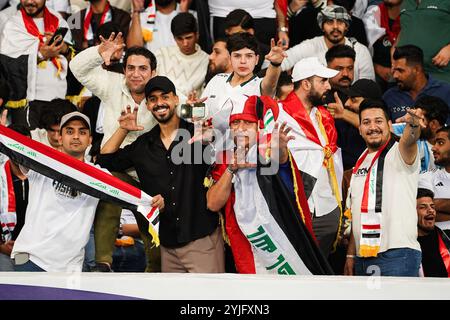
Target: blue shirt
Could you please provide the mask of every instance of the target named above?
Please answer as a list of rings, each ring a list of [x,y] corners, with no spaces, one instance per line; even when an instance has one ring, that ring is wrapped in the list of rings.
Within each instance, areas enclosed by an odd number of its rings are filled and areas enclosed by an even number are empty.
[[[413,100],[408,91],[400,90],[398,86],[391,88],[384,93],[383,98],[384,101],[387,105],[392,122],[395,122],[396,119],[402,117],[406,112],[406,110],[415,105],[416,101],[421,97],[426,95],[440,98],[445,101],[450,109],[450,84],[433,79],[431,75],[427,75],[428,81],[426,85],[423,89],[417,96],[415,100]],[[450,125],[450,116],[447,120],[447,125]]]

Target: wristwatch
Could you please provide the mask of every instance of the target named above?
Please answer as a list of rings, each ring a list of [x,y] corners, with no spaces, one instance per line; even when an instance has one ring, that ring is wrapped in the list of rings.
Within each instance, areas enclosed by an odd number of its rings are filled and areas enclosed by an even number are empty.
[[[288,33],[289,29],[287,27],[283,26],[284,27],[281,27],[277,30],[280,32],[284,32]]]

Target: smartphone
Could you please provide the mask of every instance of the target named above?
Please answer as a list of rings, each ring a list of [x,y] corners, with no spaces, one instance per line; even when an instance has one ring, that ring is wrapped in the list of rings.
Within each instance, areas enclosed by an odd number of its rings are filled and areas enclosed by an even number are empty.
[[[205,117],[205,104],[203,103],[195,103],[193,106],[188,104],[182,104],[180,107],[180,112],[181,118],[186,119],[198,118],[202,118]]]
[[[54,42],[56,38],[56,37],[60,35],[62,39],[58,44],[59,45],[64,38],[68,31],[68,28],[63,27],[59,27],[54,33],[50,40],[48,41],[47,45],[52,45]]]

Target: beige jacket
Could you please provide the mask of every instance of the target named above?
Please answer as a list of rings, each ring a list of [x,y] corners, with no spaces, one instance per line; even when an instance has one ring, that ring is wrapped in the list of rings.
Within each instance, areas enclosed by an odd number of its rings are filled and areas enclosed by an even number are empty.
[[[70,63],[70,67],[77,80],[101,100],[104,105],[104,119],[103,123],[104,137],[102,141],[102,147],[119,127],[118,119],[123,109],[128,105],[133,109],[136,105],[125,83],[125,79],[124,75],[107,71],[102,68],[103,60],[98,51],[98,46],[87,49],[75,56]],[[152,129],[157,123],[152,114],[146,109],[146,101],[145,99],[139,104],[138,115],[138,124],[144,127],[144,131],[139,131],[129,132],[121,146],[121,148],[135,141],[137,137]]]

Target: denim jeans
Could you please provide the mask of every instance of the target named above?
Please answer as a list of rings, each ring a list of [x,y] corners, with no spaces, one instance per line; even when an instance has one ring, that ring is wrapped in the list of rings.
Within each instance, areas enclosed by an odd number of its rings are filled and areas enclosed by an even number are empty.
[[[142,241],[135,239],[135,244],[132,246],[116,246],[113,255],[113,259],[112,268],[114,272],[144,272],[146,267],[146,258],[145,254],[144,245]]]
[[[95,260],[95,250],[94,231],[94,227],[92,226],[90,233],[89,240],[85,247],[85,257],[83,263],[82,271],[85,272],[91,272],[91,270],[93,270],[96,265]]]
[[[44,270],[35,264],[30,260],[24,264],[20,265],[14,265],[14,271],[21,272],[45,272],[45,270]]]
[[[365,258],[355,257],[355,275],[362,276],[368,275],[391,276],[419,277],[419,269],[421,262],[421,253],[420,251],[408,248],[398,248],[396,249],[392,249],[378,254],[378,256],[374,258]]]

